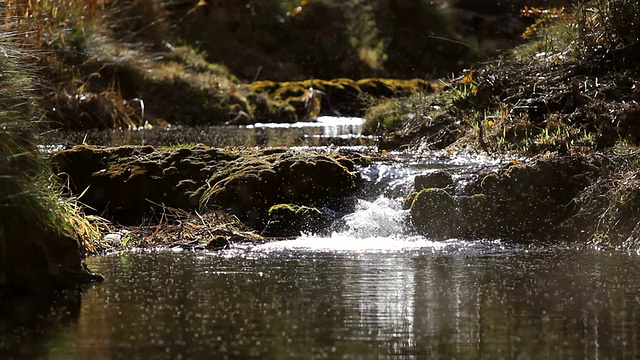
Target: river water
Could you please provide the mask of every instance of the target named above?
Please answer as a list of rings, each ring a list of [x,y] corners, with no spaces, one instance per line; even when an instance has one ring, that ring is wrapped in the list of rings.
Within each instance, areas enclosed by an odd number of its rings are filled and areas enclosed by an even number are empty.
[[[115,254],[88,259],[91,268],[105,275],[107,281],[78,293],[59,294],[60,299],[34,305],[22,301],[3,311],[18,314],[1,322],[3,359],[425,359],[501,359],[634,359],[640,357],[640,260],[636,255],[566,248],[536,249],[515,248],[493,243],[459,241],[431,242],[425,239],[390,239],[345,245],[346,240],[322,243],[313,238],[210,253],[158,251]]]
[[[359,169],[372,186],[359,202],[354,213],[344,217],[329,236],[304,235],[294,240],[253,245],[237,245],[219,252],[158,250],[139,250],[88,258],[89,268],[104,275],[107,281],[79,290],[14,299],[0,306],[0,359],[439,359],[640,359],[640,257],[635,254],[597,250],[569,245],[538,247],[509,245],[507,241],[456,239],[433,241],[413,234],[406,226],[406,210],[402,210],[402,199],[415,175],[443,168],[451,170],[462,187],[466,174],[476,167],[493,166],[500,161],[473,157],[406,157],[403,163],[392,162]]]
[[[209,126],[193,127],[175,126],[167,128],[97,130],[75,131],[51,131],[41,135],[40,142],[44,144],[55,144],[62,147],[80,144],[118,146],[125,145],[143,145],[168,146],[201,143],[216,147],[237,146],[267,146],[271,147],[286,146],[371,145],[376,141],[373,137],[358,136],[363,124],[363,118],[320,116],[317,121],[309,122],[285,123],[261,123],[244,126]]]

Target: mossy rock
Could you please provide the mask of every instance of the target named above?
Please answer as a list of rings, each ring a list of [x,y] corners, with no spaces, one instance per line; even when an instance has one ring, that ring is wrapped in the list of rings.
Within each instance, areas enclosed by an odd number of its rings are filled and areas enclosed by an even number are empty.
[[[327,207],[337,210],[344,206],[346,199],[355,193],[358,176],[352,172],[354,168],[354,163],[339,155],[330,155],[311,152],[300,152],[283,149],[271,149],[269,150],[257,150],[250,155],[244,156],[233,161],[210,178],[205,186],[199,189],[198,195],[202,207],[213,206],[221,207],[252,227],[259,228],[263,226],[271,206],[283,203],[292,203],[315,207]]]
[[[414,190],[418,192],[425,189],[433,188],[437,188],[452,191],[455,185],[452,176],[449,172],[445,171],[436,171],[423,175],[418,175],[414,180]]]
[[[417,193],[413,200],[410,210],[412,221],[414,226],[419,233],[427,237],[435,239],[451,238],[457,236],[456,221],[457,210],[456,209],[456,203],[453,197],[445,190],[436,188],[425,189]]]
[[[148,146],[127,146],[111,148],[81,146],[55,154],[52,159],[55,165],[55,172],[61,174],[71,186],[71,190],[75,195],[83,194],[82,201],[102,215],[118,222],[130,224],[153,215],[155,208],[160,205],[187,210],[211,207],[224,209],[257,229],[263,228],[270,206],[281,203],[294,203],[307,206],[328,207],[337,211],[345,206],[345,200],[354,194],[358,177],[354,172],[355,166],[353,162],[339,154],[324,154],[311,151],[296,151],[280,148],[223,150],[200,145],[189,148],[156,148]]]
[[[278,204],[271,207],[268,212],[269,219],[265,228],[262,233],[263,236],[272,237],[293,237],[298,236],[302,233],[320,233],[328,226],[329,222],[326,215],[321,211],[315,207],[303,206],[292,204]]]
[[[191,148],[181,148],[167,149],[148,146],[127,146],[110,148],[87,146],[80,146],[57,153],[52,157],[55,172],[60,174],[71,186],[71,191],[76,194],[83,194],[82,201],[106,217],[124,223],[136,223],[139,219],[152,213],[153,204],[160,204],[175,208],[188,210],[197,208],[199,199],[191,197],[205,182],[207,178],[231,161],[241,157],[240,153],[212,148],[202,145],[198,145]]]
[[[367,105],[363,100],[363,95],[378,98],[382,97],[405,96],[419,92],[433,92],[437,88],[431,83],[421,79],[402,80],[398,79],[369,78],[358,80],[343,78],[324,80],[319,79],[287,82],[259,81],[246,85],[249,90],[259,94],[268,94],[274,99],[286,102],[296,109],[299,119],[302,119],[309,109],[307,100],[310,90],[319,91],[322,101],[320,115],[331,115],[362,116]]]
[[[589,166],[587,159],[582,157],[564,157],[543,159],[523,164],[510,164],[488,174],[481,174],[466,187],[467,195],[456,197],[459,219],[461,236],[479,238],[501,239],[524,243],[547,240],[557,241],[561,236],[559,228],[574,215],[577,210],[575,198],[592,182],[595,175],[593,167]]]

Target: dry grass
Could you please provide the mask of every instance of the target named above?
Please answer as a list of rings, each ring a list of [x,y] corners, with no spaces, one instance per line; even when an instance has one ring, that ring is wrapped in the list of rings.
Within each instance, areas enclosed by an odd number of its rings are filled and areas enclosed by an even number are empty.
[[[99,225],[103,233],[117,234],[116,240],[101,242],[99,251],[107,251],[122,250],[134,247],[142,248],[155,247],[175,247],[216,249],[235,242],[258,242],[266,240],[253,232],[248,232],[236,217],[220,212],[208,211],[202,215],[196,212],[189,212],[179,209],[158,205],[158,214],[153,216],[154,220],[143,221],[140,225],[132,226],[115,225],[104,222]]]

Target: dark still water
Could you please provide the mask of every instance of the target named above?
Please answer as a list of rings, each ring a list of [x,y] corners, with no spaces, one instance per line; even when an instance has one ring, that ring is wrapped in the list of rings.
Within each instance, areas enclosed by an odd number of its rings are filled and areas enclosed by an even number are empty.
[[[144,252],[89,258],[90,267],[106,276],[107,281],[78,293],[64,294],[34,306],[23,300],[3,306],[0,327],[1,359],[329,359],[502,359],[632,359],[640,357],[640,260],[637,255],[566,249],[531,250],[507,248],[495,243],[430,242],[420,238],[359,240],[344,247],[345,239],[308,239],[214,253],[170,252]]]

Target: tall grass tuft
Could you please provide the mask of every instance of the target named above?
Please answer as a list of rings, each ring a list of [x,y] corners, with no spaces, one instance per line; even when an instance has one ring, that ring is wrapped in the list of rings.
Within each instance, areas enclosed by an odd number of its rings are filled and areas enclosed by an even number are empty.
[[[8,31],[18,32],[34,40],[44,40],[50,44],[59,40],[64,44],[67,30],[72,29],[79,31],[84,31],[88,22],[102,16],[108,4],[115,0],[5,0],[4,11],[7,13],[3,16],[4,28]]]
[[[7,241],[19,241],[21,231],[37,229],[43,236],[46,242],[46,234],[70,236],[79,240],[86,252],[95,252],[95,244],[100,238],[99,230],[80,215],[77,203],[61,197],[61,186],[39,152],[34,135],[40,126],[41,115],[33,86],[34,82],[25,69],[25,51],[14,48],[16,33],[5,31],[0,39],[0,256],[3,256]]]

